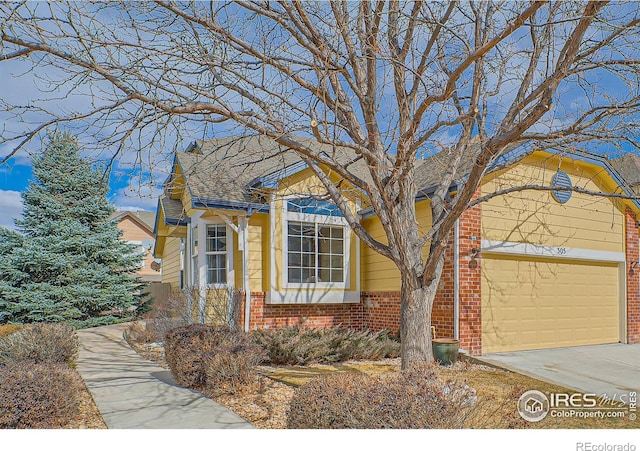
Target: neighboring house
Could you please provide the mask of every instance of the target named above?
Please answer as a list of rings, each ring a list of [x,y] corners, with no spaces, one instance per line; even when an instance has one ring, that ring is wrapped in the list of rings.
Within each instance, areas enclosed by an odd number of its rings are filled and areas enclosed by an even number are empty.
[[[628,154],[626,155],[611,161],[614,167],[625,181],[631,188],[635,194],[640,194],[640,158],[633,154]]]
[[[241,322],[247,330],[298,324],[321,327],[339,324],[356,328],[398,330],[400,312],[400,277],[393,263],[361,244],[335,206],[324,198],[320,182],[295,155],[265,137],[252,137],[197,141],[175,157],[172,174],[168,179],[157,210],[155,255],[163,260],[163,280],[177,290],[183,287],[220,288],[230,285],[249,293],[250,301],[243,306]],[[640,281],[638,223],[639,203],[629,200],[599,197],[568,191],[516,191],[466,210],[455,225],[431,319],[439,337],[459,337],[461,348],[471,354],[617,342],[640,343]],[[552,152],[536,152],[513,165],[506,156],[488,172],[476,196],[523,184],[564,184],[607,193],[631,193],[631,189],[606,158],[585,153],[558,155]],[[422,189],[416,201],[417,217],[427,231],[430,224],[429,196],[446,168],[435,155],[416,166],[416,181]],[[347,204],[360,214],[362,226],[378,239],[384,240],[383,229],[360,192],[341,185]],[[363,177],[367,173],[345,154],[337,156]],[[207,307],[207,298],[203,295],[195,308],[201,319]]]
[[[155,260],[153,256],[153,248],[155,244],[155,237],[153,230],[156,215],[155,212],[141,211],[115,211],[109,219],[117,221],[117,227],[123,231],[122,239],[137,246],[143,257],[141,268],[137,273],[144,282],[161,282],[162,278],[160,271],[160,265]]]

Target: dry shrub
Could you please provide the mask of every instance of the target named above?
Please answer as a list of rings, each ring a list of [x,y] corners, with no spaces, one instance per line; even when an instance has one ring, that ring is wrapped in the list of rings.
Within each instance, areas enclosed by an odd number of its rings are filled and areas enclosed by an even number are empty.
[[[174,329],[192,324],[194,320],[193,310],[200,302],[201,288],[186,287],[180,292],[172,292],[170,296],[154,301],[151,310],[144,315],[145,320],[139,324],[129,328],[127,340],[138,344],[160,343],[164,342],[167,334]],[[205,324],[237,331],[240,309],[244,295],[238,290],[228,287],[224,289],[207,289],[204,295],[207,300],[203,322]]]
[[[146,319],[145,324],[146,331],[148,338],[148,343],[155,342],[164,342],[167,334],[171,330],[189,324],[187,321],[184,321],[180,318],[158,317]]]
[[[17,324],[0,324],[0,337],[2,337],[8,335],[21,329],[25,326]]]
[[[244,333],[231,331],[228,327],[217,327],[200,324],[193,324],[174,329],[167,334],[165,342],[165,350],[166,360],[177,382],[185,387],[218,389],[224,387],[233,389],[241,382],[247,380],[254,366],[263,361],[261,348],[251,343]]]
[[[143,344],[148,344],[153,343],[158,341],[156,335],[154,331],[148,327],[148,320],[144,321],[139,321],[131,323],[124,331],[124,337],[128,343]]]
[[[68,324],[60,323],[39,323],[30,327],[21,329],[15,332],[0,338],[0,364],[6,364],[14,362],[27,361],[34,363],[59,363],[74,364],[79,350],[79,342],[74,328]]]
[[[79,411],[81,401],[80,394],[83,388],[82,383],[77,373],[64,364],[42,363],[38,364],[24,361],[5,365],[0,368],[0,428],[60,428],[76,417]]]
[[[305,365],[313,363],[332,363],[350,360],[376,360],[389,357],[398,357],[400,352],[400,344],[391,338],[388,331],[372,332],[367,330],[359,331],[342,327],[322,329],[312,329],[298,326],[288,328],[255,330],[251,332],[251,338],[268,352],[268,362],[278,365]]]
[[[152,309],[146,316],[146,328],[150,337],[147,343],[156,342],[164,342],[167,333],[171,330],[181,326],[187,325],[192,322],[190,312],[188,312],[185,293],[172,293],[169,297],[161,301],[154,302]]]
[[[167,363],[173,375],[178,383],[184,386],[195,388],[203,386],[206,375],[204,371],[204,357],[216,344],[216,332],[212,327],[200,324],[194,324],[190,325],[178,327],[168,332],[165,339],[165,354]]]
[[[460,380],[437,377],[435,368],[431,365],[416,367],[408,371],[375,377],[358,374],[344,374],[329,376],[313,381],[297,390],[291,402],[287,422],[287,428],[352,429],[381,429],[385,428],[402,429],[417,429],[478,427],[474,418],[486,407],[485,402],[479,402],[475,390]]]
[[[254,344],[246,343],[246,340],[239,339],[240,343],[220,346],[213,349],[204,359],[204,367],[206,379],[205,382],[207,389],[212,391],[235,392],[242,386],[249,386],[253,380],[255,373],[254,371],[255,367],[264,361],[265,355],[263,349]]]

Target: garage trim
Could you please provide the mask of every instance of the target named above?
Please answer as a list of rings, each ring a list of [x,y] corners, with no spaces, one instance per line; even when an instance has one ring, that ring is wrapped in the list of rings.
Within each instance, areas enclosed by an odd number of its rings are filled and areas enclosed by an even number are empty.
[[[621,343],[628,343],[627,332],[626,276],[626,256],[625,252],[602,251],[588,249],[539,245],[534,244],[481,239],[481,251],[488,254],[517,255],[533,257],[555,258],[561,260],[576,260],[602,262],[618,262],[618,292],[619,314],[619,339]]]
[[[491,253],[517,255],[524,255],[528,256],[566,259],[624,263],[627,260],[624,252],[601,251],[595,250],[577,248],[548,246],[532,244],[482,239],[481,242],[481,251],[487,253]]]

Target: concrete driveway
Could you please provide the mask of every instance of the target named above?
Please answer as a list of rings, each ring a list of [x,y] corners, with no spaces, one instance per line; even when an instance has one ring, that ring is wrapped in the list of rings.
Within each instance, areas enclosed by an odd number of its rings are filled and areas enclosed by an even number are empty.
[[[585,393],[605,394],[610,397],[624,395],[628,396],[631,391],[640,392],[640,344],[635,345],[617,344],[574,347],[489,354],[478,358],[478,360],[516,372],[541,380],[549,382]]]

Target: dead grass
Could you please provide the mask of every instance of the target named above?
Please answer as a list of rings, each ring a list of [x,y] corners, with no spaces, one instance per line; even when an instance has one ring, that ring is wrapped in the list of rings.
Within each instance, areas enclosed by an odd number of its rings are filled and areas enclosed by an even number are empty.
[[[544,393],[577,393],[563,387],[534,379],[520,374],[479,365],[473,365],[465,376],[469,382],[478,392],[478,396],[487,396],[491,394],[504,397],[510,389],[518,389],[521,395],[526,390],[538,390]],[[586,418],[557,418],[549,416],[537,423],[528,423],[528,427],[534,429],[637,429],[640,425],[639,421],[632,421],[627,418],[622,419],[616,418]],[[516,410],[516,405],[506,407],[506,408]]]
[[[560,386],[541,381],[519,374],[482,365],[460,362],[450,367],[437,367],[441,377],[454,377],[465,382],[476,390],[479,399],[491,398],[491,412],[486,412],[479,427],[488,428],[501,427],[496,422],[503,418],[516,418],[518,415],[513,397],[515,392],[518,396],[528,390],[538,390],[544,393],[576,393]],[[307,367],[260,367],[261,372],[270,378],[293,387],[304,385],[313,379],[328,374],[351,373],[357,372],[376,375],[399,371],[399,359],[388,359],[377,362],[352,362],[334,365],[311,365]],[[603,418],[556,418],[549,416],[537,423],[514,422],[512,427],[524,427],[534,429],[638,429],[640,422],[627,419]]]

